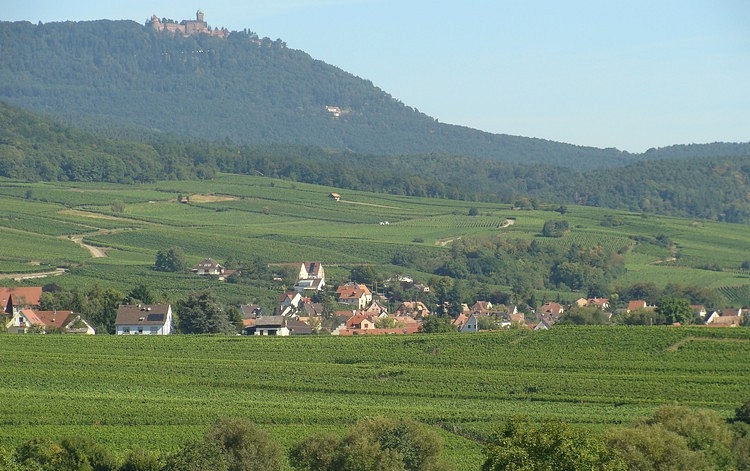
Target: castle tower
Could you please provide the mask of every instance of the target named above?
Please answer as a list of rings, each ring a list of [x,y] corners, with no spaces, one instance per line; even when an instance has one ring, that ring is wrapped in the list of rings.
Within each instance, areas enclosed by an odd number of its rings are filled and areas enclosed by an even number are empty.
[[[200,10],[199,9],[196,13],[196,21],[202,23],[204,22],[204,13]]]

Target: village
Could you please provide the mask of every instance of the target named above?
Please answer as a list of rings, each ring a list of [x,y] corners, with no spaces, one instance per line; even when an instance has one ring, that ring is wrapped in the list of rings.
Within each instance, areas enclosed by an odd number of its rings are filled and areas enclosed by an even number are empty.
[[[244,304],[239,307],[242,319],[241,334],[251,336],[292,336],[330,333],[339,336],[372,335],[401,335],[436,331],[425,326],[438,317],[435,306],[428,306],[420,300],[403,301],[393,312],[389,312],[388,301],[383,295],[374,295],[370,287],[358,282],[346,282],[335,288],[336,309],[327,311],[323,303],[313,300],[327,288],[324,266],[319,262],[298,263],[297,281],[292,288],[280,294],[273,312],[265,312],[258,304]],[[585,308],[593,309],[605,320],[637,312],[646,316],[657,311],[657,306],[648,304],[645,300],[630,300],[625,308],[612,309],[608,298],[579,298],[568,306],[555,302],[546,302],[537,309],[527,307],[496,305],[489,301],[477,300],[471,305],[462,304],[458,316],[445,318],[446,330],[464,333],[508,329],[548,330],[562,320],[567,310]],[[32,333],[97,334],[96,330],[87,319],[72,311],[40,309],[43,287],[0,287],[0,301],[4,307],[5,332],[17,334]],[[123,304],[118,307],[115,322],[115,335],[167,335],[176,333],[173,309],[170,304]],[[711,327],[740,327],[748,316],[748,309],[738,308],[708,310],[703,305],[693,305],[691,323]],[[223,282],[232,272],[208,257],[193,267],[192,272],[197,276],[209,276]],[[430,287],[405,276],[389,281],[429,292]],[[324,322],[332,327],[324,330]]]

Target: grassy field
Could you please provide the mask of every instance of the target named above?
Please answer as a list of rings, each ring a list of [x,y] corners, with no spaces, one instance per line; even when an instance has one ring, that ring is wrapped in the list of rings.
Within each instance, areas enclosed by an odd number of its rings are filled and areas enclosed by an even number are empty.
[[[322,430],[342,432],[359,418],[377,416],[410,417],[438,427],[447,444],[445,454],[462,470],[478,470],[482,460],[481,444],[475,438],[486,437],[510,415],[527,415],[536,420],[554,416],[598,433],[649,415],[660,405],[676,403],[712,409],[729,418],[750,393],[750,329],[562,327],[545,332],[511,331],[471,335],[458,334],[375,337],[246,338],[197,336],[143,337],[4,336],[0,345],[0,392],[6,399],[0,407],[0,444],[9,448],[33,437],[89,436],[120,454],[137,447],[167,453],[200,434],[218,417],[247,417],[272,434],[284,447]]]
[[[61,266],[71,270],[53,280],[62,287],[89,286],[95,283],[127,292],[134,284],[147,280],[155,290],[172,298],[208,286],[233,298],[275,297],[276,293],[240,289],[152,272],[156,251],[179,245],[193,264],[208,256],[222,262],[231,256],[259,256],[273,264],[317,259],[329,267],[332,278],[345,278],[352,266],[364,263],[376,265],[386,272],[403,272],[404,268],[390,265],[391,257],[400,250],[417,250],[425,257],[436,259],[445,256],[452,240],[481,236],[535,239],[541,243],[561,245],[601,245],[624,253],[627,271],[620,284],[649,281],[661,286],[673,282],[697,284],[733,293],[746,293],[750,278],[740,267],[749,258],[750,234],[743,226],[640,214],[571,205],[564,217],[548,209],[520,210],[501,205],[367,193],[276,180],[255,176],[221,175],[210,181],[174,181],[140,185],[19,183],[0,179],[0,239],[5,250],[0,255],[0,276],[41,271]],[[565,218],[572,230],[561,239],[542,238],[539,233],[546,220]],[[670,238],[677,250],[635,241],[651,240],[660,235]],[[74,242],[78,239],[103,249],[107,257],[93,258],[89,251]],[[607,216],[617,218],[620,225],[605,228],[601,223]],[[327,197],[332,190],[343,194],[338,203]],[[190,204],[179,204],[178,195],[190,196]],[[472,206],[480,212],[476,217],[467,215]],[[112,212],[116,205],[122,205],[122,212]],[[427,274],[405,273],[425,279]]]

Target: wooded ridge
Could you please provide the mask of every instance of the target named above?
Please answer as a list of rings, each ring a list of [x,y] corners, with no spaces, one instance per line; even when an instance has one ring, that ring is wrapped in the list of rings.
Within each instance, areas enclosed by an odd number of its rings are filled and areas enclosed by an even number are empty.
[[[648,158],[666,159],[686,156],[695,157],[749,155],[747,145],[696,146],[659,149],[640,154],[559,143],[541,139],[487,133],[466,127],[444,124],[406,105],[366,80],[308,56],[305,52],[287,48],[283,41],[260,37],[249,30],[230,32],[225,39],[202,34],[187,36],[153,30],[152,26],[129,21],[98,21],[34,24],[27,22],[0,22],[4,58],[0,66],[0,100],[62,120],[78,128],[94,129],[111,137],[140,138],[145,135],[173,134],[199,140],[243,145],[294,144],[367,154],[385,155],[430,154],[467,156],[505,162],[561,166],[581,170],[635,163]]]

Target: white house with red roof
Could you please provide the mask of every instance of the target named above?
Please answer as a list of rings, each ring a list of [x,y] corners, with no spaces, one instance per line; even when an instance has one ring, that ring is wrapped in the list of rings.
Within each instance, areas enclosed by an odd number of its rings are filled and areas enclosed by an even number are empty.
[[[47,333],[56,332],[74,334],[95,335],[95,329],[79,314],[77,314],[72,311],[55,310],[51,311],[37,311],[30,309],[20,309],[15,312],[10,320],[6,325],[8,333],[24,334],[25,333]]]

